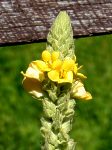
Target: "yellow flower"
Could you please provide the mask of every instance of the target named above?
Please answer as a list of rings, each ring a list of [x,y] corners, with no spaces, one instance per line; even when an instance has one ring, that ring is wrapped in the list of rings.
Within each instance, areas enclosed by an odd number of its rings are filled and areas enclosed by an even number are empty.
[[[43,72],[47,72],[48,76],[49,79],[55,82],[61,83],[65,82],[69,82],[72,83],[73,81],[73,71],[74,61],[71,59],[70,58],[63,61],[59,59],[59,52],[55,51],[51,53],[50,53],[46,50],[42,52],[42,60],[39,60],[35,61],[35,64],[40,71]]]
[[[90,93],[88,92],[86,92],[86,91],[83,84],[79,81],[76,81],[73,86],[72,88],[72,92],[71,93],[72,97],[85,100],[89,100],[93,98],[92,97]]]
[[[68,57],[63,60],[60,59],[59,56],[60,58],[60,53],[57,51],[55,51],[51,53],[46,50],[42,52],[42,60],[39,60],[35,61],[35,63],[38,69],[42,72],[47,72],[48,78],[52,81],[59,83],[62,83],[67,82],[72,83],[74,79],[74,75],[80,78],[86,78],[83,74],[79,73],[78,74],[78,70],[80,69],[80,67],[78,68],[78,64],[74,62],[76,62],[76,56],[74,60]]]
[[[33,61],[29,66],[27,70],[26,69],[26,73],[20,72],[22,73],[24,77],[23,82],[22,82],[24,87],[28,92],[29,93],[33,95],[33,96],[38,98],[39,97],[43,96],[42,86],[41,83],[44,79],[45,77],[44,78],[44,73],[39,70],[36,65],[36,61]]]
[[[46,50],[42,52],[42,60],[38,60],[31,62],[28,68],[24,74],[22,71],[23,77],[24,75],[23,84],[25,89],[30,93],[37,97],[39,97],[43,95],[42,87],[41,83],[45,78],[47,74],[48,76],[48,77],[51,81],[59,83],[73,83],[75,79],[76,81],[78,76],[78,78],[87,78],[82,74],[77,71],[81,68],[79,67],[78,69],[78,64],[74,61],[76,61],[76,57],[74,60],[68,57],[63,60],[60,59],[60,53],[57,51],[55,51],[51,53],[48,51]]]

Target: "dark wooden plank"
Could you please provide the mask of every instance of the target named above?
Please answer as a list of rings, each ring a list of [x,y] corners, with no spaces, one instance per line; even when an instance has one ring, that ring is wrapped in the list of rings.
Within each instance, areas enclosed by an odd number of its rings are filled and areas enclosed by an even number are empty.
[[[97,35],[104,34],[108,34],[112,33],[112,0],[68,0],[70,1],[54,0],[0,0],[0,45],[15,44],[39,41],[40,40],[45,40],[49,29],[54,19],[60,11],[61,10],[66,10],[70,16],[71,17],[74,34],[74,37],[79,38],[79,37]]]

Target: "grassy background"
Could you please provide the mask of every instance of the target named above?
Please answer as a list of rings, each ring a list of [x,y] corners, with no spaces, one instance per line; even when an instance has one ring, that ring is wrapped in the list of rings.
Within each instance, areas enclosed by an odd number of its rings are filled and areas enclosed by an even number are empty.
[[[76,110],[76,114],[74,120],[73,129],[71,135],[77,142],[77,150],[112,150],[112,43],[112,35],[105,36],[86,38],[79,39],[75,41],[77,61],[81,64],[85,65],[82,71],[88,78],[85,82],[86,89],[91,92],[93,96],[93,100],[88,102],[82,101],[77,101]],[[22,82],[22,76],[20,73],[21,70],[25,71],[28,65],[31,61],[39,58],[41,53],[45,48],[46,44],[41,42],[40,44],[30,44],[18,46],[0,47],[0,150],[40,150],[41,141],[41,137],[39,129],[40,127],[40,122],[39,120],[42,114],[42,109],[41,102],[34,100],[31,96],[26,93],[22,87],[21,80]]]

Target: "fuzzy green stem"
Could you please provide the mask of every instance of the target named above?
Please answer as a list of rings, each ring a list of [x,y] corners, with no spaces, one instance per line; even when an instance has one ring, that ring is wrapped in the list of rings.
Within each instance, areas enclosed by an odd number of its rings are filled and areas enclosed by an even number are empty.
[[[41,128],[41,132],[44,139],[44,144],[43,142],[42,150],[74,150],[75,148],[75,144],[74,140],[70,138],[69,133],[72,127],[72,123],[74,112],[75,101],[72,99],[70,99],[70,91],[69,91],[71,84],[62,85],[58,85],[55,83],[47,82],[46,85],[47,85],[46,87],[44,82],[44,91],[46,91],[46,96],[43,100],[43,103],[44,117],[41,118],[42,127]],[[50,87],[49,89],[48,91],[48,87]]]

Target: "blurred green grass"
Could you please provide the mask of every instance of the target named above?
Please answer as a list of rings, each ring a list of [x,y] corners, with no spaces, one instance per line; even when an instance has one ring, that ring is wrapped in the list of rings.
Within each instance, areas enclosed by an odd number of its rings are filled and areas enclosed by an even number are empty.
[[[112,35],[107,35],[103,36],[86,38],[75,40],[75,44],[76,48],[75,52],[77,57],[77,60],[80,65],[84,65],[82,71],[88,78],[85,82],[86,89],[91,92],[93,96],[93,100],[88,102],[82,101],[77,100],[76,113],[74,119],[73,127],[71,135],[77,142],[77,150],[112,150],[112,101],[112,63]],[[31,61],[39,58],[43,49],[45,49],[46,43],[35,44],[31,44],[14,46],[4,47],[0,47],[0,150],[39,150],[41,143],[41,137],[39,129],[40,127],[40,122],[39,120],[42,115],[42,109],[41,102],[34,99],[24,91],[21,83],[22,79],[22,75],[20,73],[21,70],[25,71],[28,65]]]

